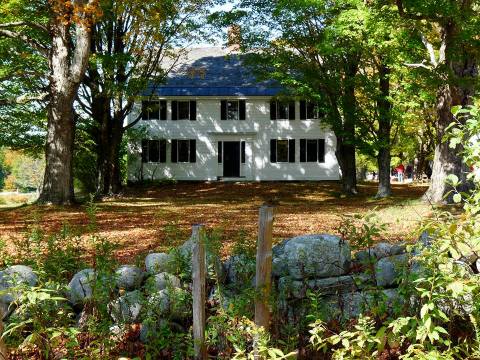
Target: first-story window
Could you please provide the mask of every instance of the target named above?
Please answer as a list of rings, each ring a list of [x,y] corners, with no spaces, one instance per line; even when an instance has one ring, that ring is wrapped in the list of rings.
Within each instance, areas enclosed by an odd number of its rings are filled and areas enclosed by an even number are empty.
[[[173,139],[172,142],[171,163],[196,163],[196,139],[183,140],[185,139]]]
[[[172,120],[196,120],[196,100],[174,100],[171,102]]]
[[[272,163],[283,162],[295,162],[295,139],[270,139],[270,159]]]
[[[167,120],[167,105],[166,100],[152,100],[146,101],[142,101],[142,120]]]
[[[166,163],[166,140],[162,140],[142,139],[142,163]]]
[[[318,162],[322,163],[325,162],[325,139],[300,139],[300,162]]]

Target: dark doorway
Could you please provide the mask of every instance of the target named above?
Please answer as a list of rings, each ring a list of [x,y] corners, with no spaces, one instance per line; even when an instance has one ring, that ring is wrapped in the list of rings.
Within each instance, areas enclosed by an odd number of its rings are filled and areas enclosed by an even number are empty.
[[[240,177],[240,141],[224,141],[223,144],[223,177]]]

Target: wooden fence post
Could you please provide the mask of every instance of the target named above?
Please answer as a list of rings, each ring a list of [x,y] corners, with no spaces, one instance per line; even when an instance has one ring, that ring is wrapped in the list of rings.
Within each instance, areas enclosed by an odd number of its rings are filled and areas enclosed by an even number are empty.
[[[204,240],[203,235],[203,225],[192,225],[192,239],[193,243],[192,256],[192,274],[193,288],[192,292],[193,298],[193,328],[194,346],[195,360],[202,360],[206,359],[205,333],[205,324],[206,318],[205,313],[206,291],[205,287],[206,279],[206,257]]]
[[[263,327],[267,332],[269,328],[270,316],[269,300],[271,288],[272,256],[272,235],[274,212],[274,207],[263,205],[259,211],[259,228],[256,261],[256,283],[257,297],[255,303],[255,324],[260,327]]]

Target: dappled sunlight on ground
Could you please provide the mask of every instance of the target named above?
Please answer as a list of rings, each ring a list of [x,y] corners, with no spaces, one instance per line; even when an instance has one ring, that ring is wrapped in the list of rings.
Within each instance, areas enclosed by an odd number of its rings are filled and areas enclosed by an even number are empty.
[[[415,231],[417,223],[431,213],[430,207],[419,200],[426,186],[393,185],[394,196],[380,201],[373,198],[376,190],[375,184],[364,184],[359,186],[361,195],[354,197],[341,197],[339,184],[331,182],[267,183],[185,183],[171,184],[142,189],[127,189],[123,196],[109,199],[98,204],[97,222],[99,235],[107,237],[118,244],[117,256],[121,262],[133,262],[136,257],[155,250],[162,251],[187,240],[192,223],[203,223],[211,227],[222,227],[225,232],[224,250],[226,254],[235,235],[243,228],[254,243],[256,237],[258,208],[265,202],[277,203],[277,213],[274,225],[274,240],[278,241],[285,238],[306,233],[337,233],[341,215],[375,211],[382,221],[390,225],[385,241],[413,240],[417,235]],[[0,238],[8,243],[22,236],[29,227],[39,224],[47,233],[59,230],[66,223],[85,232],[88,221],[84,206],[58,207],[34,205],[11,210],[0,211]]]

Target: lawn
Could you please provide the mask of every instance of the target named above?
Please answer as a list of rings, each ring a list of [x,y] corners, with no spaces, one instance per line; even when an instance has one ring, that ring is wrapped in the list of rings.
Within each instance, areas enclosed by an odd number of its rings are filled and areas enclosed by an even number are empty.
[[[224,231],[224,254],[228,253],[233,241],[241,231],[253,244],[256,238],[258,209],[265,201],[278,203],[273,233],[275,241],[301,234],[314,233],[338,233],[338,228],[342,215],[375,211],[381,221],[389,225],[385,241],[408,241],[417,237],[416,226],[419,221],[431,214],[430,206],[421,202],[420,197],[426,191],[426,186],[402,185],[393,185],[393,197],[382,200],[374,199],[376,184],[363,184],[358,187],[362,195],[355,197],[341,197],[338,183],[328,182],[277,183],[266,182],[262,183],[188,183],[168,184],[147,188],[127,188],[122,196],[108,199],[96,204],[98,234],[106,237],[118,244],[117,257],[122,262],[129,262],[143,254],[158,250],[163,251],[186,240],[192,224],[203,223],[210,227],[221,227]],[[16,242],[35,226],[39,226],[47,233],[58,231],[65,224],[82,231],[86,240],[88,218],[85,205],[61,207],[31,205],[18,208],[0,211],[0,237],[13,252],[12,244]]]

